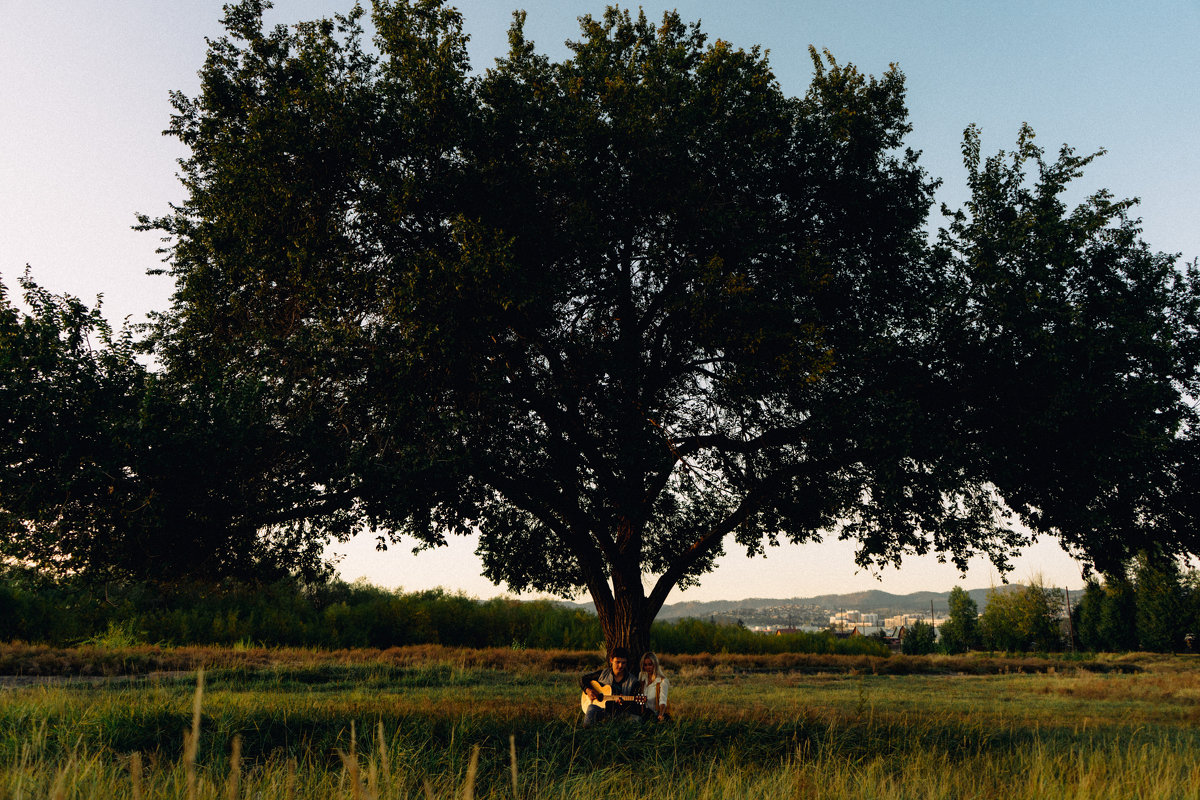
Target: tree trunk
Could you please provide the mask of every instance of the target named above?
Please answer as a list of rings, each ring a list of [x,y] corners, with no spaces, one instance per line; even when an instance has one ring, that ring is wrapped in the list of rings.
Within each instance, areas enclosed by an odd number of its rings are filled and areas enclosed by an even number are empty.
[[[630,653],[631,663],[635,664],[650,647],[650,627],[652,620],[648,614],[648,605],[639,580],[636,585],[629,586],[614,574],[611,604],[594,597],[597,613],[605,639],[606,648],[609,653],[617,646],[626,647]]]

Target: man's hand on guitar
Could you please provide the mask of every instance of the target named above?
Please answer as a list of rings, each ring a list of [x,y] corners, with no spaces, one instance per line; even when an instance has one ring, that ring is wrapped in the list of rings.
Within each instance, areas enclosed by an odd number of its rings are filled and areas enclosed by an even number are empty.
[[[588,685],[584,685],[581,697],[581,706],[585,712],[590,704],[595,704],[607,708],[610,704],[613,708],[626,704],[644,705],[646,701],[645,695],[618,695],[612,693],[611,687],[592,680]]]

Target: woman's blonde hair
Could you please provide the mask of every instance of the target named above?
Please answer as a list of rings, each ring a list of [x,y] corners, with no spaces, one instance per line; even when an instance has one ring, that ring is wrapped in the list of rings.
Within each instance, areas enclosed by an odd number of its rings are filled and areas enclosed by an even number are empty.
[[[641,677],[646,675],[644,668],[644,662],[648,659],[652,661],[654,665],[654,674],[650,676],[651,678],[658,677],[664,677],[662,670],[657,657],[652,651],[646,651],[638,662],[639,676],[645,683],[645,679]]]

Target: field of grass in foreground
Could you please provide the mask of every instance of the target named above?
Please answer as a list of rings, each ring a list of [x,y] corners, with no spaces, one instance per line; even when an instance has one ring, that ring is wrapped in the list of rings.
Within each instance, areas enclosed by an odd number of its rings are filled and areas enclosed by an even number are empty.
[[[1062,662],[1051,672],[968,675],[739,672],[722,664],[681,666],[672,677],[679,722],[665,726],[580,729],[575,672],[540,670],[513,671],[467,666],[469,659],[431,659],[422,663],[296,661],[211,669],[198,696],[194,674],[141,682],[73,683],[0,689],[0,798],[461,798],[1005,798],[1200,798],[1200,662],[1182,657],[1144,660],[1135,673],[1082,671]],[[194,725],[199,732],[194,755],[184,742]]]

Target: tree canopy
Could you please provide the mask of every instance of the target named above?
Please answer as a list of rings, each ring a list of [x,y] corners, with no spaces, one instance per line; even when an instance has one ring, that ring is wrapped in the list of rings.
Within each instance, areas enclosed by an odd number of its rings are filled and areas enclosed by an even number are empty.
[[[287,498],[272,468],[287,470],[286,460],[265,458],[279,442],[263,420],[256,394],[212,379],[182,392],[169,375],[151,372],[142,364],[134,330],[127,326],[115,332],[100,311],[68,295],[55,295],[37,284],[27,272],[20,282],[28,312],[20,310],[0,285],[0,563],[30,566],[51,577],[77,576],[90,580],[130,579],[172,582],[181,578],[266,577],[295,574],[312,578],[328,574],[319,540],[276,525],[265,536],[261,531]]]
[[[752,553],[832,535],[856,541],[863,566],[934,550],[962,566],[979,551],[1001,564],[1024,542],[1016,517],[1099,565],[1123,557],[1139,537],[1160,539],[1177,552],[1195,552],[1191,512],[1177,500],[1194,466],[1197,272],[1147,248],[1125,203],[1099,192],[1072,210],[1062,197],[1090,160],[1065,148],[1050,162],[1023,129],[1014,153],[983,159],[977,131],[964,137],[972,197],[931,243],[927,230],[936,184],[903,142],[909,130],[903,76],[896,67],[875,78],[813,50],[814,77],[803,97],[785,95],[759,48],[739,49],[668,12],[659,24],[617,8],[580,19],[580,34],[561,63],[540,55],[515,14],[508,55],[481,73],[471,72],[460,14],[437,0],[373,2],[374,47],[363,43],[362,10],[289,28],[263,29],[261,0],[226,7],[227,36],[211,42],[197,97],[176,94],[170,132],[190,149],[181,163],[186,201],[141,226],[165,233],[167,270],[177,283],[172,307],[157,318],[151,343],[177,397],[240,396],[265,444],[246,456],[257,489],[241,520],[246,528],[289,531],[294,545],[371,529],[385,546],[407,535],[428,546],[477,529],[486,576],[515,590],[591,593],[609,644],[645,645],[649,624],[674,587],[694,584],[730,545]]]
[[[20,312],[0,283],[0,554],[7,558],[54,567],[81,568],[123,559],[111,538],[97,533],[123,526],[127,513],[143,501],[128,473],[121,469],[134,438],[128,424],[136,417],[137,396],[146,375],[135,359],[131,333],[127,329],[116,335],[99,311],[71,297],[57,297],[35,284],[27,272],[21,281],[29,313]]]
[[[1135,201],[1118,201],[1102,189],[1071,209],[1063,199],[1071,183],[1098,154],[1079,156],[1065,145],[1053,162],[1033,142],[1033,132],[1023,125],[1015,151],[981,159],[979,132],[969,127],[963,143],[972,197],[941,232],[934,258],[944,258],[954,288],[944,353],[959,379],[961,444],[973,450],[984,472],[1032,530],[1055,533],[1069,550],[1104,571],[1115,571],[1139,549],[1150,548],[1170,557],[1197,552],[1195,476],[1198,316],[1197,263],[1178,266],[1178,257],[1149,250],[1129,212]]]

